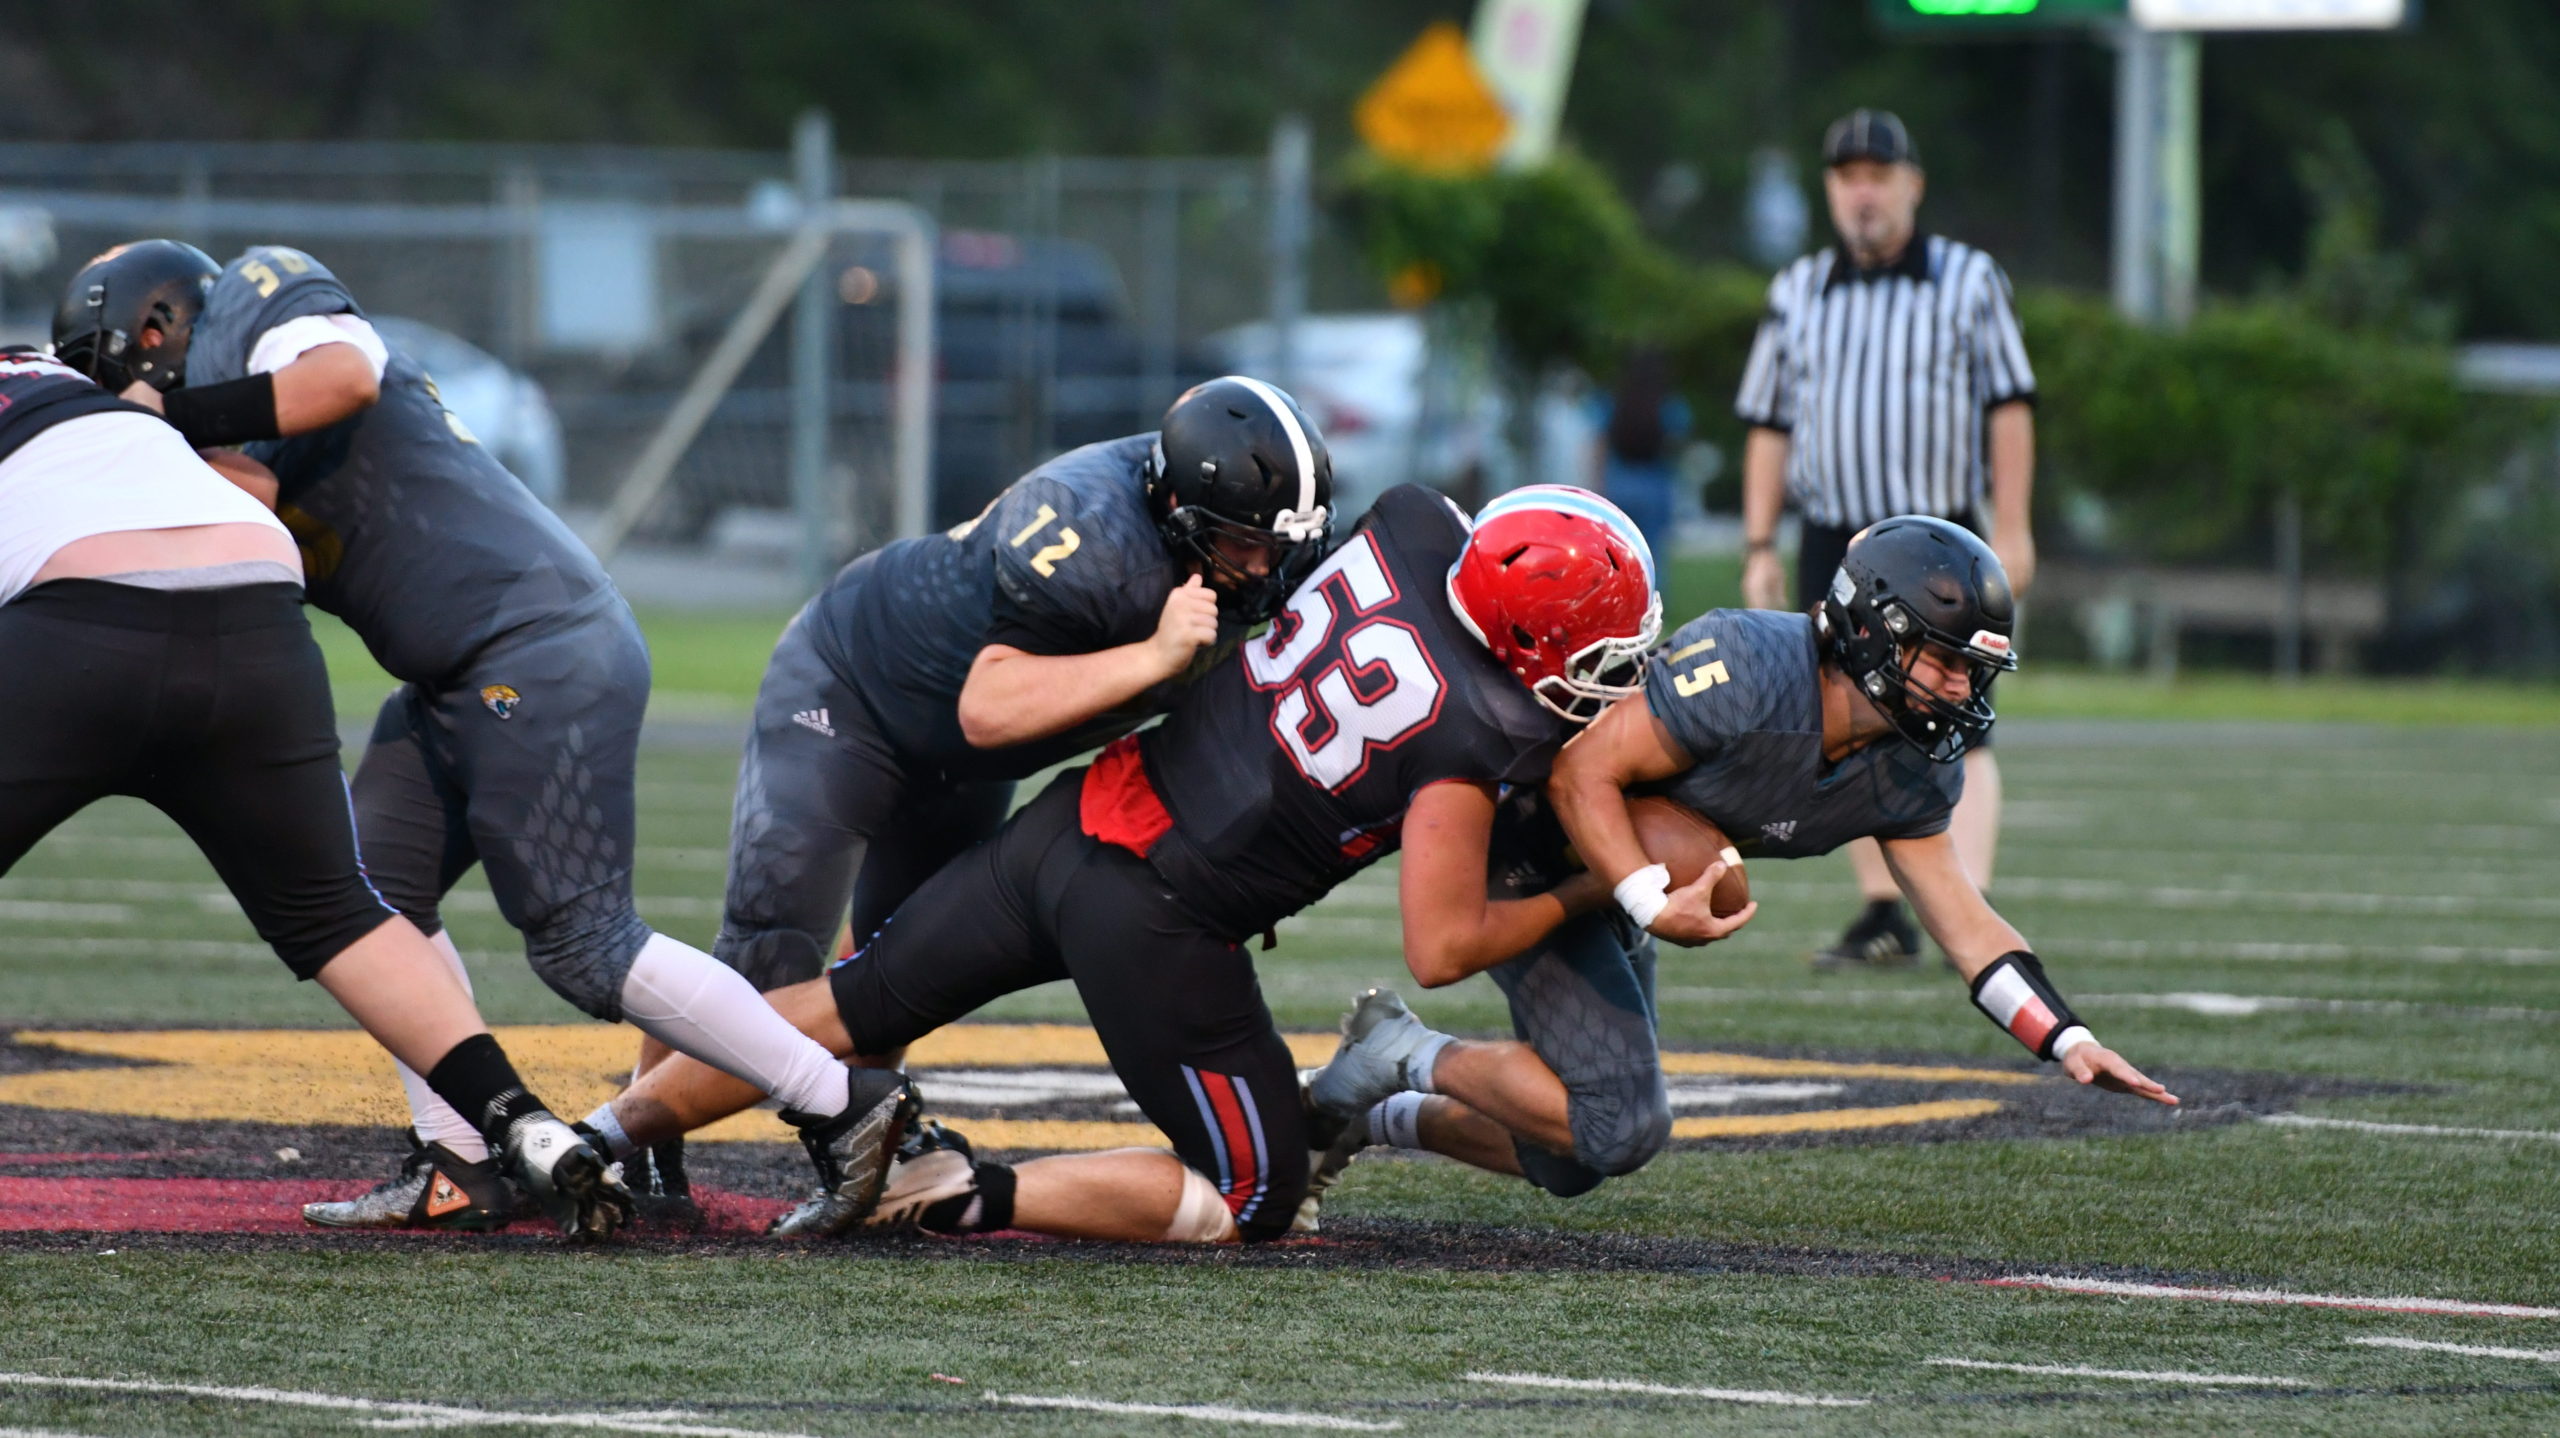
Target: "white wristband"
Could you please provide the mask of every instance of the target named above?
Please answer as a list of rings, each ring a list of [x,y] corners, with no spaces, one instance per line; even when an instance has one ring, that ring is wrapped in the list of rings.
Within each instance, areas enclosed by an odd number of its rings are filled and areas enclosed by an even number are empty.
[[[2075,1024],[2054,1037],[2052,1044],[2052,1059],[2058,1062],[2076,1047],[2097,1042],[2090,1030],[2084,1026]]]
[[[1614,899],[1640,928],[1648,928],[1668,903],[1669,872],[1666,866],[1656,863],[1637,870],[1617,883],[1613,890]]]

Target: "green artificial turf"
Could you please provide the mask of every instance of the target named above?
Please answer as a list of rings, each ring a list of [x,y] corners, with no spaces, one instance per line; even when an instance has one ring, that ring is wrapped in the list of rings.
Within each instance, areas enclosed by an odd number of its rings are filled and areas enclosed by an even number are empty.
[[[110,1237],[0,1253],[0,1372],[278,1387],[544,1413],[683,1409],[681,1422],[773,1433],[1222,1431],[1218,1422],[996,1407],[989,1393],[1291,1410],[1435,1433],[2549,1432],[2560,1428],[2560,1363],[2354,1346],[2374,1334],[2560,1353],[2560,1322],[2067,1296],[1908,1277],[1765,1271],[1805,1253],[1898,1256],[1924,1268],[2107,1269],[2316,1292],[2560,1305],[2559,1142],[2181,1122],[2160,1133],[1677,1152],[1571,1203],[1437,1161],[1364,1159],[1326,1210],[1343,1223],[1429,1225],[1439,1253],[1388,1270],[987,1253],[928,1258],[716,1247],[576,1254],[535,1239],[379,1241],[221,1251]],[[2103,723],[2042,711],[2024,684],[1999,746],[2011,806],[1995,901],[2031,937],[2101,1037],[2139,1062],[2176,1070],[2320,1077],[2356,1090],[2299,1102],[2309,1115],[2550,1134],[2560,1129],[2560,739],[2547,729],[2140,721],[2124,686],[2091,685]],[[0,1022],[336,1026],[325,995],[287,982],[174,828],[137,805],[105,803],[79,818],[0,881]],[[1940,969],[1814,977],[1802,960],[1849,915],[1846,866],[1825,860],[1754,866],[1761,917],[1729,944],[1664,955],[1661,1022],[1666,1044],[2010,1065],[2019,1057]],[[716,929],[734,752],[699,735],[644,754],[639,892],[652,923],[699,944]],[[1284,1025],[1328,1027],[1354,988],[1400,977],[1390,864],[1288,925],[1260,967]],[[252,1402],[0,1386],[0,1428],[79,1433],[350,1433],[368,1415]],[[576,1021],[536,979],[474,876],[447,909],[494,1022]],[[648,619],[661,670],[733,697],[751,682],[771,623]],[[1478,1370],[1869,1398],[1865,1409],[1781,1408],[1677,1397],[1502,1388],[1466,1378]],[[2235,1388],[1934,1367],[1931,1357],[2304,1379],[2304,1388]],[[1471,1271],[1459,1256],[1523,1232],[1554,1246],[1634,1244],[1628,1272],[1532,1261],[1516,1271]],[[1499,995],[1479,980],[1411,998],[1427,1020],[1473,1034],[1505,1031]],[[1737,1271],[1651,1271],[1644,1245],[1728,1245]],[[1074,994],[1052,987],[1006,1000],[992,1017],[1076,1018]],[[2308,685],[2262,707],[2296,719]]]

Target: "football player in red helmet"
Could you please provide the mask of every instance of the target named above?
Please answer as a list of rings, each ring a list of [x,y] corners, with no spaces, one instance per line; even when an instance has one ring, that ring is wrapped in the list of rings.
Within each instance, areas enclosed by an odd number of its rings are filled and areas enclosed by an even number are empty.
[[[1262,1001],[1247,943],[1400,846],[1405,952],[1425,982],[1450,981],[1510,959],[1567,919],[1608,903],[1607,887],[1586,875],[1520,898],[1488,898],[1488,855],[1499,792],[1541,785],[1559,748],[1587,717],[1640,682],[1639,657],[1660,626],[1651,559],[1634,524],[1595,496],[1548,487],[1504,497],[1475,524],[1434,491],[1396,488],[1294,589],[1271,628],[1190,689],[1162,725],[1110,745],[1091,766],[1065,774],[991,839],[945,866],[826,979],[773,992],[775,1006],[838,1053],[889,1053],[1011,991],[1072,978],[1122,1084],[1174,1147],[1039,1158],[1016,1167],[983,1159],[939,1125],[918,1127],[874,1214],[846,1213],[822,1195],[777,1225],[789,1234],[914,1226],[948,1233],[1014,1228],[1101,1239],[1204,1242],[1271,1238],[1287,1231],[1307,1190],[1311,1144],[1296,1065]],[[690,1059],[656,1069],[613,1102],[620,1124],[640,1142],[716,1119],[756,1101],[747,1085]],[[1429,1053],[1390,1058],[1427,1071]]]

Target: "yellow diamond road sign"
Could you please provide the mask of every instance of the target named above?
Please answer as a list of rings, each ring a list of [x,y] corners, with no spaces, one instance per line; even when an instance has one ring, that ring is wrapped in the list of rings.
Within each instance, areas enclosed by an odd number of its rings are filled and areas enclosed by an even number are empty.
[[[1500,102],[1476,67],[1463,32],[1453,23],[1443,22],[1432,25],[1360,100],[1353,115],[1360,134],[1372,149],[1385,157],[1422,168],[1463,171],[1489,169],[1508,136],[1511,124]]]

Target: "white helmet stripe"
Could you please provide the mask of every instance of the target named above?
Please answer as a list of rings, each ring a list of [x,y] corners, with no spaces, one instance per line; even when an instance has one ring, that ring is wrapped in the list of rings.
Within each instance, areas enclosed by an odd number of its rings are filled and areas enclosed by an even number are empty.
[[[1301,514],[1311,512],[1316,504],[1316,478],[1311,444],[1292,404],[1279,390],[1263,381],[1240,375],[1227,377],[1250,389],[1270,407],[1289,440],[1298,476],[1299,497],[1294,509]]]

